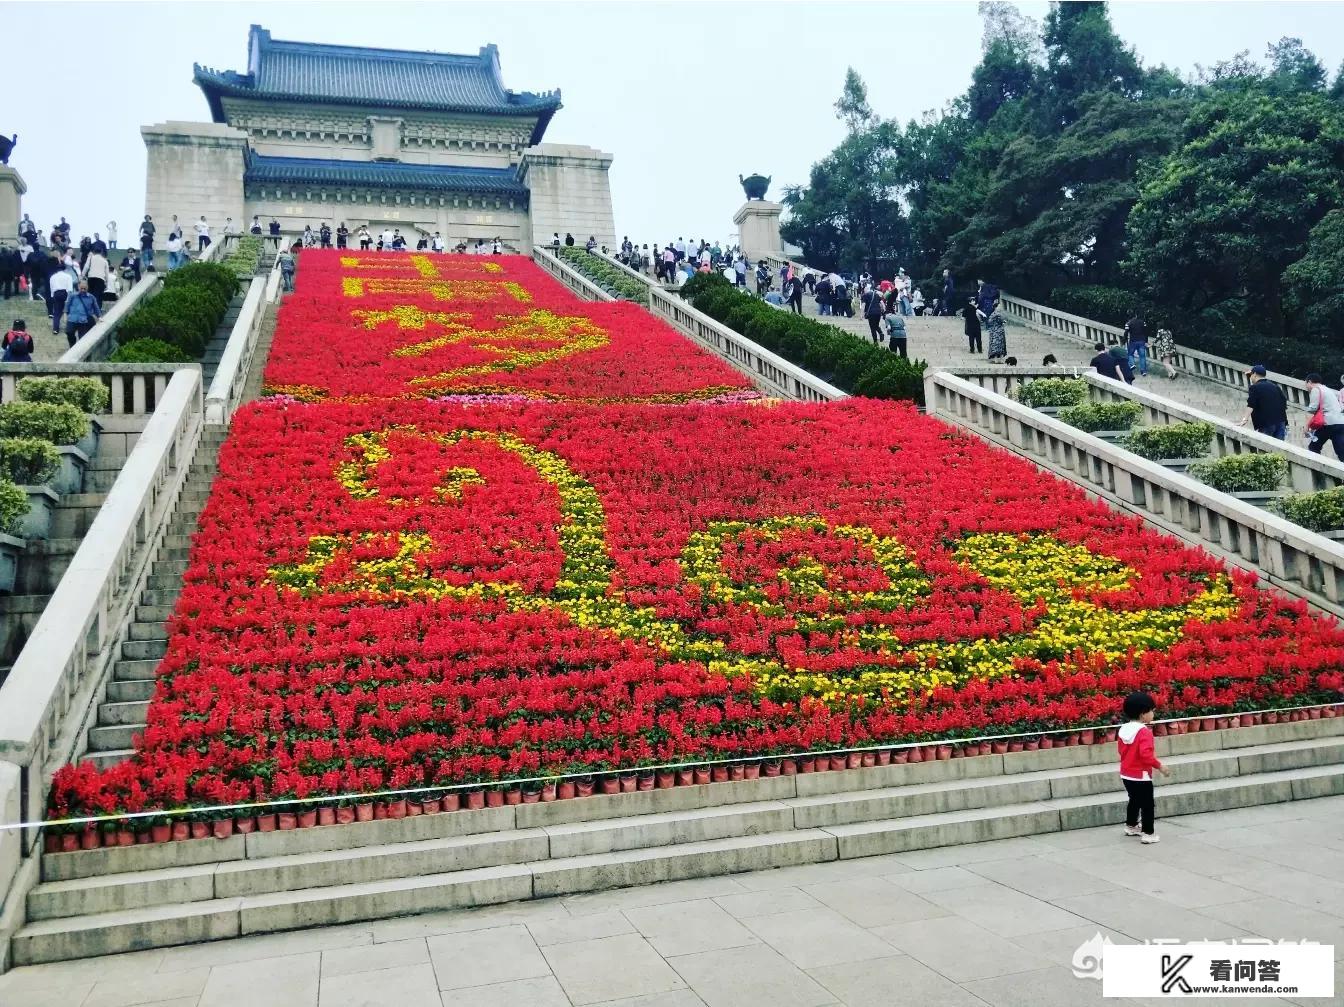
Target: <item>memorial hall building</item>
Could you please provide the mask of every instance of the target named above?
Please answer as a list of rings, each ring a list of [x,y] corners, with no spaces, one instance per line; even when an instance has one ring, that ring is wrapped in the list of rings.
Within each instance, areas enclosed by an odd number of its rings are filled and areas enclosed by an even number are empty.
[[[552,118],[562,107],[560,92],[515,92],[504,87],[498,49],[489,44],[473,55],[393,50],[277,40],[256,24],[250,28],[245,72],[195,66],[194,79],[204,95],[211,122],[165,122],[140,129],[147,148],[146,210],[161,227],[176,213],[186,229],[203,214],[217,235],[228,217],[244,232],[254,216],[277,218],[288,235],[319,224],[399,228],[413,247],[419,235],[439,232],[448,245],[498,237],[519,252],[558,233],[616,244],[608,174],[612,156],[589,147],[542,142]]]

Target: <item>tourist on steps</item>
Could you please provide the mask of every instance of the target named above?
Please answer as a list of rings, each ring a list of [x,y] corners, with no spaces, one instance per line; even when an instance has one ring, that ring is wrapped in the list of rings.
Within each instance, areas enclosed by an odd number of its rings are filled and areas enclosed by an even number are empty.
[[[11,328],[4,337],[3,344],[3,355],[0,362],[32,362],[32,354],[34,350],[34,344],[32,336],[27,332],[26,321],[22,319],[15,319]]]
[[[804,288],[804,282],[796,275],[792,277],[789,288],[789,297],[788,304],[791,311],[800,315],[804,314],[802,308]]]
[[[1118,729],[1117,740],[1121,778],[1128,796],[1124,836],[1139,837],[1142,844],[1151,844],[1160,842],[1155,830],[1155,804],[1152,771],[1165,776],[1170,773],[1156,757],[1153,733],[1150,726],[1155,714],[1155,701],[1147,692],[1135,692],[1127,696],[1122,707],[1126,722]]]
[[[72,270],[61,265],[58,261],[52,260],[53,271],[45,278],[48,292],[48,307],[52,322],[53,335],[59,334],[61,322],[68,300],[74,290],[74,279]]]
[[[1127,322],[1124,329],[1131,369],[1137,369],[1140,376],[1148,376],[1148,342],[1146,324],[1140,313],[1136,312]]]
[[[140,227],[139,233],[140,237],[141,259],[145,269],[150,272],[155,272],[154,259],[154,240],[155,228],[151,216],[146,215]]]
[[[166,245],[168,254],[168,271],[171,272],[183,264],[185,257],[183,242],[180,232],[174,231],[170,235]]]
[[[337,249],[346,249],[348,246],[349,230],[344,221],[341,221],[336,231]]]
[[[907,347],[907,331],[904,317],[898,312],[893,312],[885,316],[890,351],[900,354],[902,358],[908,358]]]
[[[281,230],[280,224],[277,219],[272,218],[268,225],[270,237],[277,254],[280,248]]]
[[[1156,331],[1154,339],[1152,354],[1165,368],[1170,380],[1175,380],[1177,376],[1175,360],[1176,352],[1173,333],[1167,328],[1159,327]]]
[[[277,255],[279,262],[282,280],[282,287],[284,292],[293,292],[294,288],[295,260],[293,254],[288,250],[284,250]]]
[[[1108,350],[1104,343],[1096,343],[1094,347],[1096,354],[1089,363],[1101,376],[1129,384],[1133,384],[1133,375],[1129,364],[1127,355],[1121,347],[1117,346]]]
[[[884,313],[882,299],[878,291],[870,286],[864,290],[861,296],[864,317],[868,324],[873,344],[877,346],[882,340],[880,323]]]
[[[98,298],[91,293],[87,281],[81,280],[77,291],[68,299],[66,307],[66,333],[69,346],[73,347],[78,341],[93,328],[101,314],[101,308]]]
[[[1331,443],[1338,459],[1344,460],[1344,405],[1341,405],[1340,393],[1323,385],[1320,374],[1312,372],[1305,377],[1305,383],[1309,393],[1307,411],[1310,418],[1307,427],[1309,436],[1308,451],[1320,454],[1326,442]]]
[[[987,357],[990,362],[995,362],[1007,356],[1006,332],[1004,319],[1001,310],[1001,301],[996,295],[985,320],[985,328],[987,332]]]
[[[201,215],[200,219],[195,225],[198,243],[198,253],[202,252],[211,245],[210,228],[206,221],[205,215]]]
[[[1285,394],[1274,382],[1267,380],[1267,368],[1262,364],[1254,364],[1247,373],[1248,383],[1247,410],[1236,425],[1244,426],[1249,422],[1257,432],[1282,440],[1287,440],[1287,402]]]

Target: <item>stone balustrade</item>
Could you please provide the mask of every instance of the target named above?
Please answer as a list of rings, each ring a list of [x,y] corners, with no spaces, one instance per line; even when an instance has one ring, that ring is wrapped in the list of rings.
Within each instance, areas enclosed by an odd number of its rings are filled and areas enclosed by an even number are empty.
[[[54,363],[0,363],[0,403],[16,400],[18,382],[24,377],[80,377],[97,378],[108,388],[111,398],[107,416],[138,416],[154,412],[162,399],[173,375],[184,369],[199,369],[199,364],[140,364],[68,363],[63,361]]]
[[[108,309],[97,324],[58,359],[60,363],[79,363],[105,360],[115,348],[114,332],[128,315],[141,303],[156,295],[161,288],[165,274],[155,272],[143,274],[142,279]],[[194,261],[212,261],[221,255],[225,242],[221,241],[210,246]]]
[[[651,313],[667,321],[700,345],[726,360],[751,378],[765,393],[781,398],[811,402],[833,401],[847,397],[844,392],[700,312],[680,297],[651,286],[649,292]]]
[[[616,299],[571,267],[551,251],[543,246],[534,246],[533,259],[540,266],[581,298],[590,301],[612,301]]]
[[[16,766],[21,793],[20,820],[33,821],[43,818],[49,772],[81,755],[98,694],[111,670],[119,638],[130,621],[139,581],[146,575],[188,472],[203,426],[200,369],[190,366],[174,374],[70,564],[0,690],[0,786]],[[36,832],[24,837],[24,852],[29,851]],[[0,874],[0,892],[7,879]]]
[[[240,402],[266,311],[265,293],[269,280],[264,277],[254,277],[251,281],[240,312],[231,331],[215,373],[205,397],[205,422],[210,425],[227,425]]]
[[[1344,463],[1309,451],[1302,447],[1238,426],[1224,419],[1135,386],[1120,383],[1101,376],[1090,368],[1073,370],[985,366],[949,369],[952,373],[998,394],[1011,397],[1017,388],[1034,380],[1045,378],[1080,377],[1088,383],[1090,402],[1133,401],[1143,406],[1141,425],[1158,426],[1186,422],[1208,423],[1215,431],[1208,456],[1219,457],[1230,454],[1275,453],[1284,458],[1289,467],[1289,487],[1296,492],[1311,492],[1344,485]]]
[[[1145,459],[954,374],[938,370],[926,378],[926,396],[929,412],[1014,452],[1141,517],[1159,529],[1178,536],[1260,576],[1269,583],[1337,617],[1344,616],[1344,546],[1154,462]]]
[[[1002,293],[1002,310],[1006,317],[1034,329],[1090,346],[1100,343],[1108,345],[1126,345],[1123,329],[1064,312]],[[1181,372],[1240,390],[1247,389],[1249,364],[1192,349],[1176,344],[1174,364]],[[1283,390],[1290,404],[1306,408],[1309,395],[1304,382],[1287,375],[1270,371],[1266,376]]]

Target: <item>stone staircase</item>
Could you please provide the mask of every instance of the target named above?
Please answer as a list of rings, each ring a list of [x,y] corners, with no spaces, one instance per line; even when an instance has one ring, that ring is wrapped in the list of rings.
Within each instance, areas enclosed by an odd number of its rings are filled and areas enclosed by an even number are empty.
[[[27,895],[27,923],[12,939],[15,964],[34,964],[313,926],[330,925],[696,877],[712,876],[1105,825],[1122,821],[1124,798],[1116,778],[1113,745],[1098,745],[722,783],[369,822],[42,856],[42,881]],[[1158,738],[1158,748],[1173,776],[1158,789],[1161,813],[1190,814],[1344,793],[1344,717]]]

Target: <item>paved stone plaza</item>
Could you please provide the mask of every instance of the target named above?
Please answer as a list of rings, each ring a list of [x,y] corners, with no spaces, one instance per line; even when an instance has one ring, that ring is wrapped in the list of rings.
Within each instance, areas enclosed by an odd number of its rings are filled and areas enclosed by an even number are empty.
[[[1146,939],[1310,939],[1344,948],[1344,796],[1161,820],[1162,844],[1144,848],[1105,828],[597,893],[571,897],[210,943],[14,970],[0,978],[0,1007],[501,1007],[807,1007],[842,1003],[851,1007],[1070,1007],[1103,1002],[1099,982],[1072,975],[1074,950],[1098,932],[1121,944]],[[1326,1001],[1265,999],[1196,1002],[1313,1005]],[[1344,982],[1336,955],[1336,990]]]

